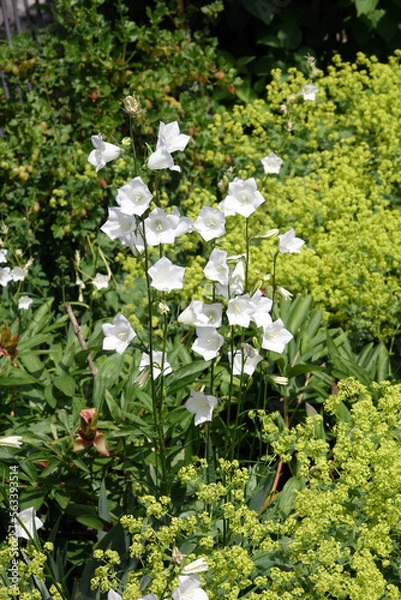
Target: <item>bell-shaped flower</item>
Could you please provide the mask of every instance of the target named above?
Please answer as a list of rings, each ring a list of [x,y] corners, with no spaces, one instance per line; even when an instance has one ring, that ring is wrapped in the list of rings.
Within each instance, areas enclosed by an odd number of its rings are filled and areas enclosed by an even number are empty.
[[[21,439],[22,441],[22,436],[9,436],[1,438],[0,439],[0,446],[4,447],[8,447],[19,448],[22,444]]]
[[[234,297],[240,295],[244,292],[245,274],[244,265],[242,260],[239,260],[234,269],[229,269],[228,285],[223,285],[219,283],[216,283],[216,291],[225,298]]]
[[[127,215],[135,215],[140,216],[148,209],[151,200],[153,196],[148,187],[140,177],[136,177],[130,181],[130,182],[118,189],[118,193],[116,197],[116,201],[119,205],[121,209],[121,212]]]
[[[190,575],[198,573],[207,571],[209,568],[207,563],[204,557],[199,557],[201,558],[196,559],[182,568],[181,573],[183,575]],[[193,392],[191,390],[191,397]],[[217,399],[216,402],[217,404]]]
[[[205,591],[200,587],[201,583],[200,579],[198,575],[183,575],[179,577],[179,584],[178,588],[174,589],[172,593],[172,600],[208,600],[208,597]]]
[[[27,270],[21,267],[14,267],[11,271],[10,275],[11,275],[13,281],[15,282],[24,280],[27,274]]]
[[[299,253],[302,246],[305,242],[300,238],[295,237],[295,233],[294,229],[290,229],[289,231],[284,234],[278,236],[279,238],[279,253]]]
[[[179,315],[178,320],[180,322],[188,325],[192,325],[202,327],[220,327],[222,323],[222,307],[221,303],[205,304],[202,301],[192,300],[189,306]]]
[[[193,222],[191,218],[187,217],[181,217],[180,213],[176,207],[173,207],[171,214],[173,216],[178,217],[179,220],[175,229],[175,237],[179,237],[183,235],[192,231],[193,229]]]
[[[242,350],[237,350],[234,354],[234,359],[232,363],[232,370],[234,375],[240,375],[242,372],[250,376],[253,374],[257,366],[262,359],[260,355],[257,350],[247,343],[243,343],[242,346]],[[231,355],[229,354],[230,363],[231,361]]]
[[[23,310],[28,310],[33,301],[29,296],[25,295],[22,295],[18,300],[18,309]]]
[[[0,267],[0,285],[4,287],[11,281],[12,281],[11,270],[9,267]]]
[[[204,360],[210,360],[216,357],[219,353],[219,351],[224,342],[224,337],[218,333],[214,327],[197,327],[196,330],[197,336],[191,348],[195,352],[203,356]]]
[[[227,262],[227,252],[222,250],[215,249],[211,253],[208,262],[203,270],[205,276],[208,280],[217,282],[224,286],[227,286],[229,281],[229,268]]]
[[[171,244],[174,243],[176,235],[176,229],[178,226],[181,218],[175,214],[169,215],[159,207],[156,207],[145,220],[145,233],[148,246],[156,246],[163,243]]]
[[[36,512],[34,508],[30,507],[18,513],[17,516],[16,533],[17,537],[23,538],[28,540],[34,538],[35,533],[39,528],[43,526],[43,522],[36,516]]]
[[[165,356],[163,358],[163,352],[159,351],[153,351],[153,378],[157,380],[163,369],[163,375],[166,376],[172,372],[172,368],[170,364],[167,360]],[[139,366],[139,372],[150,370],[150,355],[144,352],[142,355],[141,360]]]
[[[283,160],[279,157],[273,152],[272,152],[261,160],[265,173],[272,174],[279,174]]]
[[[180,133],[178,122],[176,121],[166,124],[160,121],[159,128],[158,137],[156,149],[163,147],[166,148],[169,153],[172,153],[176,151],[184,151],[190,139],[190,136]]]
[[[289,331],[285,329],[283,321],[280,319],[278,319],[265,327],[264,327],[263,331],[262,344],[262,348],[273,351],[280,354],[282,353],[287,343],[288,343],[293,339],[293,335]]]
[[[222,236],[225,232],[225,225],[226,219],[224,213],[220,210],[205,205],[200,211],[197,219],[194,223],[193,227],[201,236],[206,242]]]
[[[185,404],[186,409],[190,412],[195,415],[194,422],[196,426],[207,421],[212,421],[212,414],[214,409],[217,404],[217,398],[212,395],[205,395],[204,393],[191,390],[190,397]],[[192,573],[201,572],[199,571],[192,571]]]
[[[111,240],[118,239],[123,243],[126,236],[131,234],[137,226],[137,222],[135,217],[122,212],[121,207],[108,207],[108,219],[100,228]]]
[[[114,591],[114,590],[110,590],[108,591],[107,600],[122,600],[122,599],[121,595]]]
[[[150,286],[160,291],[168,293],[174,289],[183,289],[183,279],[185,271],[185,267],[176,266],[166,257],[161,257],[153,266],[149,268],[148,273],[152,280]]]
[[[102,325],[103,334],[105,335],[103,342],[103,350],[114,350],[121,355],[126,349],[131,341],[136,335],[129,322],[123,315],[119,313],[113,318],[113,324],[107,323]]]
[[[304,101],[314,101],[316,100],[316,96],[319,90],[312,84],[307,84],[302,88],[301,93],[300,93]]]
[[[96,167],[96,173],[109,162],[119,157],[120,153],[120,148],[113,144],[103,141],[101,133],[91,136],[91,140],[93,145],[95,149],[91,151],[88,157],[89,162]]]
[[[258,290],[252,295],[251,299],[254,304],[256,308],[251,317],[251,320],[259,327],[264,327],[272,323],[272,319],[270,313],[273,304],[272,300],[263,295],[262,290]]]
[[[160,147],[154,152],[150,155],[148,160],[147,165],[151,170],[159,170],[167,168],[174,171],[180,172],[181,168],[177,165],[175,165],[174,160],[172,156],[168,151],[166,147]]]
[[[8,250],[4,248],[2,249],[0,249],[0,263],[5,263],[7,262],[7,258],[6,257]]]
[[[228,319],[230,325],[239,325],[243,327],[248,327],[252,316],[256,308],[254,303],[251,300],[249,294],[244,294],[246,295],[238,296],[229,300],[226,312]]]
[[[255,210],[259,206],[266,201],[257,189],[256,179],[250,178],[246,180],[236,178],[229,185],[227,197],[219,205],[227,217],[236,214],[242,215],[247,219]]]
[[[106,289],[108,288],[109,276],[104,274],[98,273],[96,273],[96,275],[92,281],[92,283],[96,288],[98,290],[102,289]]]

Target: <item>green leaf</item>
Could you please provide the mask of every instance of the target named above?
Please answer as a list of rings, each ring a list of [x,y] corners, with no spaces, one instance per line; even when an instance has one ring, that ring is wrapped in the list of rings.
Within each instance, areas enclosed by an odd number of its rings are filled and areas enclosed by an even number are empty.
[[[53,382],[54,386],[60,391],[69,397],[73,397],[75,390],[75,380],[71,376],[67,375],[62,375],[64,376],[54,377]]]
[[[120,407],[115,399],[112,395],[108,390],[105,390],[105,397],[104,395],[111,416],[114,421],[118,422],[122,421],[121,420],[122,415]]]
[[[367,15],[375,10],[378,4],[379,0],[354,0],[357,12],[357,16],[359,17],[362,15]]]
[[[303,478],[295,477],[291,477],[285,484],[277,499],[277,507],[286,518],[290,513],[293,507],[296,491],[299,491],[305,488],[305,481]]]
[[[166,389],[169,394],[173,394],[183,388],[192,384],[202,372],[208,368],[211,362],[209,361],[198,360],[200,361],[195,361],[180,368],[173,372],[166,380]]]
[[[110,522],[110,516],[108,508],[107,499],[107,491],[105,481],[103,478],[99,492],[98,509],[98,514],[99,518],[106,522]]]

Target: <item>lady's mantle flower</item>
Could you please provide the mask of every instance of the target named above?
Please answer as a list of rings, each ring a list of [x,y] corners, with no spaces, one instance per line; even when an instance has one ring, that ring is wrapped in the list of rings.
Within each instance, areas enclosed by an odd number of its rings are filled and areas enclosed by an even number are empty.
[[[122,314],[117,314],[113,320],[113,324],[107,323],[102,325],[102,329],[105,336],[103,343],[103,350],[114,350],[121,355],[126,349],[131,341],[136,335],[129,322]]]
[[[231,216],[238,214],[248,218],[256,209],[260,205],[266,201],[257,189],[257,185],[254,178],[250,178],[246,180],[236,178],[229,185],[227,197],[220,203],[220,207],[226,216]]]
[[[222,236],[225,232],[225,221],[226,221],[224,213],[220,210],[212,207],[204,206],[200,211],[197,219],[194,224],[194,228],[202,237],[206,242]]]
[[[18,309],[23,310],[28,310],[33,301],[29,296],[24,295],[20,297],[18,301]]]
[[[172,596],[173,600],[208,600],[208,597],[205,591],[200,588],[201,583],[198,575],[183,575],[179,577],[179,587],[172,591]]]
[[[148,273],[152,280],[150,286],[160,291],[169,292],[174,289],[183,289],[183,279],[185,271],[185,267],[175,266],[167,257],[163,257],[149,268]]]
[[[198,336],[191,347],[194,352],[203,356],[204,360],[210,360],[214,358],[219,354],[219,350],[224,342],[224,337],[218,333],[214,327],[197,327],[196,332]]]
[[[204,422],[212,420],[212,414],[214,409],[217,404],[217,397],[210,395],[206,395],[201,392],[197,392],[191,389],[191,394],[185,405],[188,411],[195,415],[194,422],[196,426]],[[188,571],[187,574],[199,572],[201,571]]]
[[[28,540],[33,538],[36,530],[43,526],[43,522],[36,516],[35,508],[31,507],[22,511],[17,514],[18,523],[16,525],[16,533],[17,537],[20,537]]]
[[[308,84],[303,87],[301,91],[301,95],[304,101],[314,101],[316,100],[316,96],[319,90],[312,84]]]
[[[279,157],[272,151],[270,154],[262,159],[261,160],[265,173],[278,174],[280,170],[283,160]]]
[[[151,200],[153,196],[148,187],[140,177],[136,177],[130,181],[130,182],[118,189],[118,193],[116,199],[117,204],[119,204],[121,208],[121,212],[127,215],[135,215],[140,216],[148,209]]]
[[[120,153],[120,148],[113,144],[103,141],[101,133],[91,136],[91,140],[93,145],[95,149],[91,151],[88,157],[89,162],[96,167],[96,173],[109,162],[119,157]]]
[[[276,321],[266,326],[263,331],[262,348],[273,351],[280,354],[282,353],[287,343],[293,339],[293,335],[289,331],[285,329],[283,321],[281,319],[277,319]]]
[[[6,437],[0,438],[0,446],[7,447],[19,448],[22,444],[21,439],[22,441],[22,436],[10,436]]]
[[[153,351],[153,378],[157,379],[162,372],[163,367],[163,375],[165,376],[171,373],[172,369],[170,363],[166,359],[166,358],[161,351]],[[139,372],[145,371],[146,369],[150,369],[150,357],[147,353],[143,353],[141,359],[139,366]]]
[[[278,236],[279,238],[279,252],[284,253],[299,253],[302,246],[305,242],[300,238],[296,238],[294,229],[290,229],[289,231],[284,234]]]

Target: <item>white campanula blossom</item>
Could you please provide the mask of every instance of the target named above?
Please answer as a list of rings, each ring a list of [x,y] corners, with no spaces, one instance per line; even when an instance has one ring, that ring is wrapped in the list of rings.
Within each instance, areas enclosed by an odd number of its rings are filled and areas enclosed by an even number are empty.
[[[0,249],[0,263],[4,263],[8,261],[7,260],[6,256],[8,251],[6,250],[8,249]]]
[[[265,200],[262,195],[257,189],[256,179],[250,178],[246,180],[235,178],[229,185],[228,194],[224,200],[220,203],[220,207],[226,216],[231,216],[238,214],[248,218]]]
[[[119,313],[113,318],[113,324],[107,323],[102,325],[102,330],[105,337],[103,341],[103,350],[115,350],[118,354],[122,354],[126,349],[131,341],[136,335],[129,322],[123,315]]]
[[[153,351],[152,355],[153,357],[153,378],[157,379],[162,372],[163,367],[163,375],[166,376],[172,372],[172,368],[170,364],[167,360],[165,356],[163,357],[163,352],[159,351]],[[139,366],[139,373],[150,368],[150,355],[144,352],[142,355],[141,360]]]
[[[197,219],[194,223],[194,228],[206,242],[217,238],[225,234],[225,225],[226,219],[224,213],[220,210],[207,206],[203,206],[200,211]]]
[[[166,257],[161,257],[153,266],[148,269],[148,273],[152,280],[150,286],[160,291],[168,293],[174,289],[183,289],[183,279],[185,271],[185,267],[176,266]]]
[[[262,359],[260,355],[257,350],[247,343],[242,344],[242,349],[238,350],[234,353],[234,359],[232,362],[232,370],[234,375],[240,375],[242,372],[250,376],[253,374],[257,366]],[[231,355],[229,354],[230,363],[231,361]]]
[[[216,328],[212,327],[197,327],[196,330],[197,337],[191,347],[193,351],[202,356],[203,356],[204,360],[210,360],[218,356],[220,349],[224,342],[224,337],[217,332]]]
[[[302,246],[305,242],[300,238],[296,238],[294,229],[290,229],[289,231],[284,234],[278,236],[279,238],[279,253],[299,253]]]
[[[198,575],[183,575],[179,577],[179,586],[172,593],[172,600],[208,600],[208,597],[205,591],[200,587],[201,583],[200,579]]]
[[[0,285],[4,287],[11,281],[12,281],[11,270],[9,267],[0,267]]]
[[[316,96],[319,90],[312,84],[307,84],[302,88],[301,93],[300,93],[304,101],[314,101],[316,100]]]
[[[272,152],[261,160],[265,173],[270,174],[279,174],[283,160],[279,157],[273,152]]]
[[[118,239],[123,243],[124,238],[135,230],[137,223],[136,218],[132,215],[128,215],[122,212],[121,207],[108,207],[108,219],[100,228],[111,240]]]
[[[217,398],[212,395],[205,395],[204,393],[191,390],[190,394],[190,398],[186,401],[185,406],[188,411],[195,415],[194,422],[196,426],[208,421],[212,420],[213,411],[217,404]],[[195,570],[191,571],[188,564],[187,569],[187,574],[196,573],[207,569]],[[199,563],[199,567],[204,566]]]
[[[14,282],[19,281],[23,281],[25,278],[27,274],[27,270],[21,267],[14,267],[11,271],[10,276],[11,274],[11,277]]]
[[[18,309],[23,310],[28,310],[33,301],[29,296],[25,295],[22,295],[18,300]]]
[[[162,208],[156,207],[145,220],[145,233],[148,246],[156,246],[162,243],[170,244],[174,243],[176,235],[176,228],[179,226],[180,218],[176,213],[168,215]]]
[[[239,325],[243,327],[248,327],[250,323],[251,317],[256,309],[255,305],[248,294],[244,294],[246,295],[238,296],[229,300],[226,313],[230,325]]]
[[[192,300],[189,306],[179,315],[178,320],[180,322],[189,325],[209,327],[220,327],[222,323],[222,303],[204,304],[202,301]]]
[[[151,154],[148,160],[148,167],[153,170],[157,170],[167,168],[174,171],[180,172],[181,170],[179,166],[174,164],[172,153],[176,151],[183,151],[188,143],[190,136],[180,133],[178,122],[176,121],[167,124],[160,122],[157,143],[155,152]]]
[[[288,343],[293,339],[293,335],[289,331],[285,329],[283,321],[281,319],[277,319],[276,321],[264,327],[263,331],[262,344],[262,348],[273,351],[280,354],[282,353],[287,343]]]
[[[140,177],[136,177],[128,183],[117,190],[116,202],[121,207],[121,212],[127,215],[135,215],[140,216],[148,209],[151,200],[153,196],[148,187]]]
[[[33,538],[36,532],[39,528],[43,526],[43,522],[36,516],[36,512],[34,508],[30,507],[18,513],[17,516],[18,521],[16,525],[16,533],[17,537],[20,537],[28,540]]]
[[[229,281],[229,268],[227,262],[227,252],[222,250],[215,249],[211,253],[208,262],[203,270],[205,276],[208,280],[217,282],[224,286],[227,286]]]
[[[216,287],[217,292],[225,298],[234,297],[243,293],[244,291],[245,273],[243,261],[239,260],[234,269],[229,269],[228,283],[227,285],[223,285],[217,282]]]
[[[98,273],[96,273],[96,277],[92,280],[92,284],[95,286],[97,290],[103,289],[107,289],[108,288],[109,276],[104,274]]]
[[[266,297],[262,294],[261,290],[257,290],[252,296],[251,299],[255,306],[255,310],[251,316],[251,320],[259,327],[263,327],[272,323],[272,319],[270,315],[270,311],[273,303],[272,300]]]
[[[103,141],[101,133],[91,136],[91,140],[93,145],[95,149],[91,151],[88,157],[89,162],[96,167],[96,173],[109,162],[119,157],[120,153],[120,148],[113,144]]]
[[[170,154],[176,151],[184,151],[190,139],[190,136],[180,133],[178,122],[175,121],[168,124],[165,124],[162,122],[159,123],[159,128],[157,144],[156,148],[165,147]]]
[[[0,439],[0,446],[4,447],[8,447],[19,448],[22,444],[22,436],[9,436],[1,438]]]
[[[207,571],[209,568],[207,563],[204,557],[199,557],[201,558],[196,559],[182,568],[181,573],[183,575],[190,575],[198,573]],[[191,395],[193,393],[191,390]],[[216,402],[217,404],[217,399]]]
[[[122,597],[118,593],[113,590],[110,590],[108,591],[107,600],[122,600]]]
[[[178,223],[175,229],[175,237],[179,237],[183,235],[192,231],[193,229],[193,222],[191,218],[187,217],[181,217],[180,213],[176,207],[173,207],[171,215],[179,218]]]

